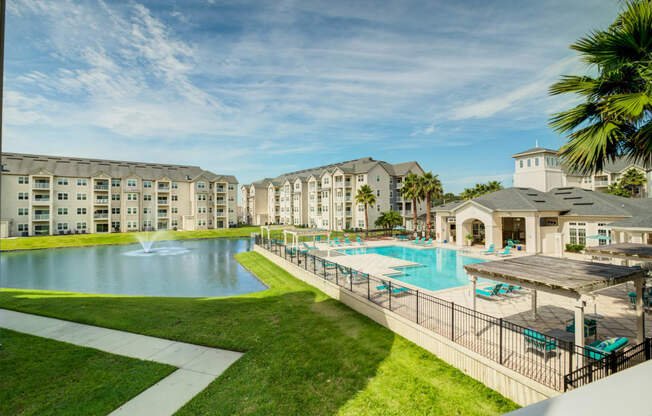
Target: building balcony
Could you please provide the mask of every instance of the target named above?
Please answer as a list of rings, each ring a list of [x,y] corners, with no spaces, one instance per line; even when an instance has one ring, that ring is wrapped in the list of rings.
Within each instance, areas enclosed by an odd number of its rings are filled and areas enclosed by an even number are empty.
[[[226,192],[226,188],[222,187],[216,187],[215,192],[223,193]]]
[[[157,188],[158,191],[161,192],[169,192],[170,188],[168,185],[158,185]]]
[[[603,180],[599,181],[595,181],[594,185],[597,187],[606,186],[604,187],[609,186],[609,181],[607,180]]]
[[[104,219],[108,219],[109,215],[108,213],[94,213],[93,218],[97,220],[97,219],[101,220]]]
[[[169,205],[169,200],[167,199],[158,199],[157,202],[158,205]]]
[[[226,205],[226,200],[222,199],[216,199],[215,202],[216,205]]]
[[[32,205],[49,205],[51,200],[49,197],[34,197],[32,200]]]
[[[221,218],[225,217],[226,215],[226,213],[222,212],[216,212],[215,215],[216,217]]]
[[[94,190],[99,191],[108,191],[109,189],[109,185],[107,184],[95,184],[94,186]]]
[[[46,214],[34,214],[32,218],[34,222],[35,221],[49,221],[50,217],[50,214],[48,213]]]
[[[97,205],[109,205],[109,199],[95,199],[94,204]]]
[[[164,212],[160,212],[158,213],[157,214],[157,219],[167,219],[168,217],[168,213],[166,212],[162,213]]]
[[[33,182],[32,187],[34,189],[50,189],[50,182]]]

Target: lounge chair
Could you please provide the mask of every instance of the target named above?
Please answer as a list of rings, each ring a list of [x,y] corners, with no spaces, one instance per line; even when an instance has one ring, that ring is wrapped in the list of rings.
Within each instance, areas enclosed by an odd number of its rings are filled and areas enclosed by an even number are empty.
[[[636,297],[637,297],[635,292],[629,292],[628,295],[630,302],[635,309],[636,307]],[[643,298],[644,302],[644,306],[652,307],[652,300],[649,296],[644,294]]]
[[[336,268],[336,263],[326,261],[325,263],[324,261],[324,268],[327,269],[332,269]]]
[[[503,287],[498,291],[502,294],[514,293],[514,291],[516,291],[520,289],[520,287],[512,285],[508,285],[505,289],[504,285],[505,286],[504,284]]]
[[[511,247],[510,246],[506,246],[503,251],[498,253],[495,253],[499,256],[509,256],[511,255],[510,251]]]
[[[530,348],[532,348],[539,352],[542,352],[547,361],[547,355],[552,352],[557,348],[557,344],[555,340],[547,338],[542,334],[534,330],[530,329],[524,329],[523,331],[525,344]]]
[[[592,335],[597,337],[597,324],[596,320],[592,319],[588,319],[584,318],[584,336],[587,337]],[[566,326],[565,330],[571,333],[575,333],[575,322],[574,318],[566,321]]]
[[[498,284],[496,285],[483,288],[476,288],[476,293],[488,297],[497,296],[501,290],[502,284]]]
[[[483,251],[482,254],[488,255],[489,254],[493,254],[495,251],[495,244],[491,244],[488,250]]]
[[[364,245],[364,243],[358,235],[356,238],[358,244],[360,245]]]
[[[419,244],[421,240],[421,237],[417,237],[415,240],[411,241],[409,241],[409,243],[414,244]]]
[[[628,343],[628,339],[624,337],[616,337],[601,341],[595,341],[589,345],[585,346],[585,350],[588,356],[593,359],[598,360],[604,358],[605,355],[612,353],[624,347]]]
[[[343,245],[342,244],[337,237],[332,241],[334,241],[334,245],[337,246]]]
[[[309,246],[306,242],[303,242],[302,244],[306,250],[310,250],[315,249],[317,248],[313,246],[314,247]]]
[[[345,244],[350,245],[352,244],[348,237],[345,237]]]
[[[394,293],[396,294],[405,292],[409,291],[409,288],[403,287],[399,287],[397,288],[393,288],[390,293]],[[376,289],[380,291],[384,290],[388,290],[390,287],[389,283],[383,282],[385,284],[376,287]]]

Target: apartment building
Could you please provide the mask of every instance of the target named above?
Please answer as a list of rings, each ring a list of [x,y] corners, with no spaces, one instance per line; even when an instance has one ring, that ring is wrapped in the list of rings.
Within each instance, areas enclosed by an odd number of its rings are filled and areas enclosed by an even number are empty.
[[[512,155],[515,160],[514,187],[529,187],[546,193],[557,187],[576,187],[598,191],[604,191],[612,184],[618,182],[623,174],[633,168],[638,170],[646,176],[647,183],[634,191],[636,197],[652,197],[652,163],[647,165],[622,158],[607,162],[603,170],[586,175],[571,171],[562,164],[556,150],[537,147]]]
[[[226,228],[237,224],[237,179],[233,176],[216,174],[196,166],[178,165],[8,153],[3,153],[1,162],[2,174],[2,195],[0,221],[1,236],[22,236],[85,233],[176,229],[191,230]]]
[[[411,201],[404,201],[399,194],[403,179],[410,173],[423,174],[423,170],[416,161],[396,164],[376,160],[367,157],[283,174],[275,178],[267,178],[241,187],[241,195],[248,223],[256,225],[267,224],[283,224],[298,225],[335,230],[339,230],[365,227],[364,206],[355,203],[355,194],[364,185],[369,185],[376,195],[376,204],[368,210],[370,227],[372,228],[380,213],[392,209],[404,216],[410,216],[412,212]],[[419,213],[425,212],[425,202],[420,202],[418,208]]]

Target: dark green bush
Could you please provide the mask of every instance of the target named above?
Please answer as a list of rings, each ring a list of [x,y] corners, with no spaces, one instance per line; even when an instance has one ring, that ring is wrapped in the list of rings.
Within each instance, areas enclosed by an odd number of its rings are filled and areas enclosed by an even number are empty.
[[[571,252],[579,253],[580,252],[585,248],[585,245],[581,244],[566,244],[566,251]]]

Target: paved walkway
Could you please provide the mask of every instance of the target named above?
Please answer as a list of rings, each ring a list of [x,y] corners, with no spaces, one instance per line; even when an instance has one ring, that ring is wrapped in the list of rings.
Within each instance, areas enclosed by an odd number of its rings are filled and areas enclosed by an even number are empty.
[[[86,347],[94,348],[109,353],[168,364],[180,368],[130,400],[114,411],[110,415],[142,415],[146,414],[171,415],[206,387],[240,357],[242,353],[212,348],[82,324],[57,319],[0,309],[0,327],[20,332]]]

